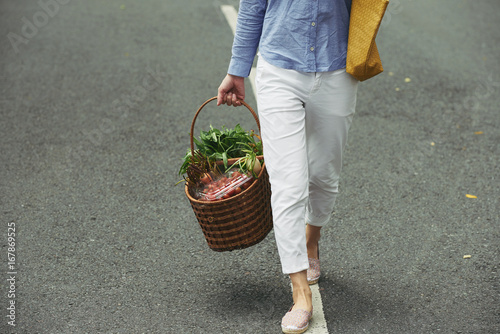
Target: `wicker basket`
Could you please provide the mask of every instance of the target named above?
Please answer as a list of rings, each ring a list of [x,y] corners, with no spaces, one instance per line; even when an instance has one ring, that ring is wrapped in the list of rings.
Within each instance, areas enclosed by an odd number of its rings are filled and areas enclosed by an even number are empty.
[[[218,201],[202,201],[195,199],[188,186],[185,187],[185,192],[189,200],[209,246],[212,250],[221,252],[247,248],[262,241],[272,229],[272,216],[270,200],[271,193],[268,175],[264,162],[257,179],[249,188],[230,198]],[[213,97],[200,106],[193,119],[190,133],[191,149],[194,153],[194,145],[193,134],[196,118],[205,105],[218,97]],[[260,132],[260,124],[256,114],[249,105],[242,101],[243,105],[252,113]]]

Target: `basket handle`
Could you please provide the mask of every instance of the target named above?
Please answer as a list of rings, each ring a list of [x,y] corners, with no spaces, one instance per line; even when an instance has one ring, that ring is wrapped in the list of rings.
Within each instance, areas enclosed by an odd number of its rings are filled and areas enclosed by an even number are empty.
[[[202,104],[199,108],[194,116],[191,126],[190,133],[190,142],[191,152],[194,157],[194,141],[193,134],[194,130],[195,122],[199,114],[204,107],[210,102],[217,99],[217,96],[216,96],[209,99]],[[258,118],[255,112],[245,101],[241,100],[240,101],[252,114],[255,120],[260,133],[260,123]]]

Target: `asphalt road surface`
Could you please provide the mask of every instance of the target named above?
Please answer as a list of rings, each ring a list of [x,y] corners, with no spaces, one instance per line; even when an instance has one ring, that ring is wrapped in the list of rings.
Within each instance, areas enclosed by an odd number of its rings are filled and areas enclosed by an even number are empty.
[[[228,66],[233,34],[220,9],[221,5],[239,6],[236,0],[96,1],[0,0],[0,204],[1,208],[0,333],[280,333],[280,319],[291,305],[289,280],[281,272],[272,232],[262,243],[245,250],[221,253],[210,251],[181,186],[174,186],[182,157],[189,145],[189,128],[196,109],[215,94]],[[329,333],[500,333],[500,112],[500,2],[493,0],[392,1],[377,39],[386,72],[360,85],[357,111],[350,135],[335,216],[323,233],[320,246],[323,272],[319,285]],[[242,108],[208,106],[200,116],[196,131],[213,126],[240,124],[247,129],[256,129],[251,115]],[[248,83],[247,103],[256,106]]]

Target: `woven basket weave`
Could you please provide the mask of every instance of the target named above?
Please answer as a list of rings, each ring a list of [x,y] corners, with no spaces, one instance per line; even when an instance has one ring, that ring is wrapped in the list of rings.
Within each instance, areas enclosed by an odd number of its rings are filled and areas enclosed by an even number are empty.
[[[257,178],[250,187],[238,194],[227,199],[216,201],[203,201],[195,199],[191,190],[186,184],[185,191],[210,249],[221,252],[247,248],[262,241],[272,229],[272,216],[270,200],[271,192],[268,175],[266,169],[264,162]],[[192,152],[194,152],[194,143],[193,134],[196,118],[205,105],[218,97],[213,97],[200,106],[193,119],[190,134]],[[242,101],[243,105],[252,113],[260,132],[260,124],[256,114],[249,105]]]
[[[382,63],[379,54],[375,40],[383,17],[390,0],[353,0],[351,8],[346,66],[346,72],[351,74],[358,80],[363,81],[373,77],[383,71]]]

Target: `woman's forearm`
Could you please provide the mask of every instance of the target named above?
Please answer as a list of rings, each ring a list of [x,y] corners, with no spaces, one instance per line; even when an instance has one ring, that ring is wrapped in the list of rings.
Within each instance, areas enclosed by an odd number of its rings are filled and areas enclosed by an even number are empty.
[[[229,67],[228,73],[237,76],[246,77],[249,75],[253,61],[257,51],[262,31],[263,23],[267,4],[267,0],[241,0],[238,14],[236,30],[232,50],[232,55]]]

